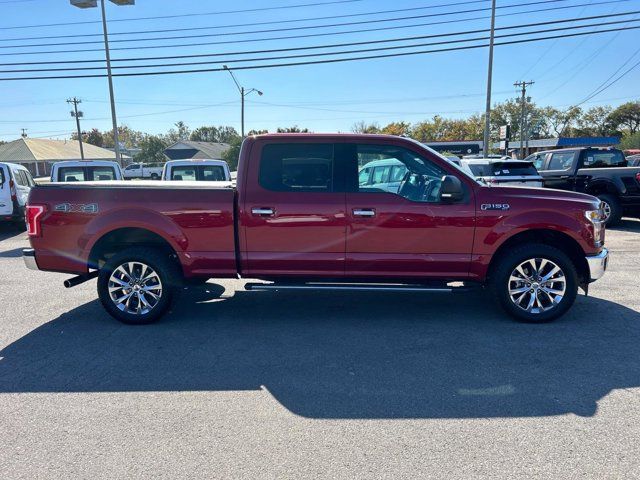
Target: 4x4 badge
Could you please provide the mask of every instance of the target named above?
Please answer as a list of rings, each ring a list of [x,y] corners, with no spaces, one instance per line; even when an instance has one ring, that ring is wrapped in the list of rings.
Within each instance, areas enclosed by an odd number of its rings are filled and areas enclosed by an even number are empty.
[[[98,213],[98,205],[94,203],[88,204],[78,204],[62,203],[64,204],[59,204],[54,207],[54,211],[58,212],[69,213],[88,213],[93,214]]]

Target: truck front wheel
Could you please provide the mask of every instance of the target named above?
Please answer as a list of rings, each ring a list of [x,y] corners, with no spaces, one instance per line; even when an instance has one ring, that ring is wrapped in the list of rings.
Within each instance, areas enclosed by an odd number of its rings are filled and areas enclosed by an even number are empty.
[[[605,217],[605,222],[606,226],[614,226],[619,223],[622,217],[622,207],[619,200],[615,195],[607,194],[601,194],[596,196],[601,200],[604,213]]]
[[[134,247],[125,250],[111,257],[100,270],[97,285],[98,294],[102,304],[109,314],[123,323],[140,325],[155,322],[169,309],[179,283],[179,272],[177,266],[166,252],[158,249],[139,247]]]
[[[532,323],[541,323],[551,321],[566,313],[576,299],[578,285],[576,268],[568,256],[560,250],[545,244],[524,244],[499,257],[490,277],[490,287],[497,301],[507,313],[519,320]]]

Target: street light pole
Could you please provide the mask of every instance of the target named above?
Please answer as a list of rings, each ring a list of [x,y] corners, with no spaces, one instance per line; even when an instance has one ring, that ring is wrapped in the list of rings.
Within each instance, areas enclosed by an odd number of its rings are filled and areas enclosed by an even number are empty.
[[[223,69],[229,72],[240,94],[241,98],[241,137],[244,138],[245,136],[245,97],[253,92],[255,92],[262,97],[263,92],[254,88],[247,90],[242,86],[240,85],[232,71],[227,65],[223,65]]]
[[[108,82],[109,89],[111,110],[114,144],[114,150],[117,162],[122,165],[120,150],[116,112],[112,74],[110,53],[108,39],[108,33],[106,17],[105,0],[100,0],[101,8],[103,31]],[[70,0],[71,5],[81,8],[92,8],[97,7],[97,0]],[[136,0],[109,0],[114,4],[119,6],[134,5]]]
[[[119,146],[119,140],[115,101],[112,75],[110,53],[108,39],[108,34],[106,18],[105,4],[105,0],[101,0],[102,21],[107,69],[108,82],[109,90],[112,121],[114,142],[114,150],[116,158],[116,162],[122,165],[122,164]]]
[[[494,45],[496,0],[492,0],[491,24],[490,29],[489,55],[488,66],[487,92],[486,95],[485,123],[483,142],[483,155],[486,159],[489,153],[490,133],[490,122],[491,104],[492,82],[493,55]]]

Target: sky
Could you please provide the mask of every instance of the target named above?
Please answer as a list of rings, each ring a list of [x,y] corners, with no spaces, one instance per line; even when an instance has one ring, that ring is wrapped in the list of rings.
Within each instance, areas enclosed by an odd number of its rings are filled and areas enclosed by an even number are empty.
[[[374,41],[489,29],[490,0],[266,0],[137,0],[133,6],[106,5],[114,66],[132,65],[121,59],[202,54],[223,54],[218,56],[170,60],[136,61],[136,65],[190,62],[212,62],[207,65],[114,70],[133,72],[228,67],[279,63],[283,60],[237,61],[250,58],[366,49],[483,37],[484,32],[459,36],[274,53],[244,54],[240,52]],[[487,76],[488,48],[482,48],[325,64],[239,70],[234,73],[241,85],[263,91],[262,97],[254,93],[246,96],[246,130],[298,126],[317,132],[350,131],[356,122],[420,121],[438,115],[457,119],[484,111]],[[107,78],[86,78],[6,81],[2,79],[29,76],[100,74],[104,70],[16,73],[10,70],[103,67],[105,63],[38,64],[34,62],[104,60],[100,8],[78,9],[67,0],[0,0],[0,140],[9,141],[18,138],[24,127],[31,138],[68,138],[76,127],[66,100],[74,96],[82,99],[82,130],[111,128]],[[640,29],[495,47],[492,96],[495,103],[516,96],[515,81],[535,81],[527,92],[535,103],[563,108],[581,102],[617,71],[620,75],[640,60]],[[186,74],[113,78],[119,124],[153,134],[164,133],[180,120],[193,129],[205,125],[231,125],[240,131],[240,95],[227,71]],[[549,33],[553,35],[632,26],[640,22],[608,25],[602,23],[640,18],[640,14],[517,29],[503,27],[640,10],[640,0],[497,0],[497,35],[526,31],[541,37],[546,29],[589,24],[601,25]],[[640,98],[640,66],[581,106],[615,105]],[[295,59],[288,62],[420,51],[462,45],[456,44]],[[140,31],[179,30],[174,32],[139,33]],[[479,45],[486,42],[480,39],[463,45]],[[168,37],[197,35],[201,37],[177,39]]]

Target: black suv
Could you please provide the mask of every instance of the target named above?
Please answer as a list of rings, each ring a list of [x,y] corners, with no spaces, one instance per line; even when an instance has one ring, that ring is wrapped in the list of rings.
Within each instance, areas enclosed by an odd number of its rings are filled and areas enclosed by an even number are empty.
[[[596,196],[602,201],[607,225],[612,226],[619,222],[623,214],[631,216],[640,216],[640,167],[629,167],[623,152],[617,149],[583,148],[576,148],[537,152],[524,159],[533,162],[543,179],[544,187],[582,192]]]

